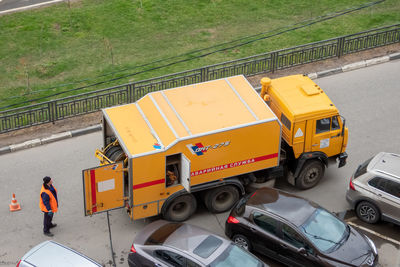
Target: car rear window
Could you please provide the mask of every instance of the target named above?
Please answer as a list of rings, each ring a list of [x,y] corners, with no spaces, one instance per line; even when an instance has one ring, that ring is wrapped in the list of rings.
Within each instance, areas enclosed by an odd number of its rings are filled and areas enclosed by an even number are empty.
[[[368,165],[371,161],[373,158],[373,157],[369,159],[360,165],[358,167],[354,175],[354,178],[356,178],[366,173]]]
[[[184,224],[181,223],[169,223],[161,227],[151,234],[147,240],[146,239],[145,245],[162,245],[169,236],[173,233],[180,227]]]
[[[199,244],[193,251],[193,253],[203,258],[207,258],[221,245],[223,241],[220,239],[214,236],[210,235]]]

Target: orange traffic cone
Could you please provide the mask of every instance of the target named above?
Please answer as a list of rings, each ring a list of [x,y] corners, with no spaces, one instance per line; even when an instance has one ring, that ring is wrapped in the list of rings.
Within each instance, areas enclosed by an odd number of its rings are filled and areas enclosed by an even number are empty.
[[[13,211],[11,212],[21,210],[20,203],[19,205],[15,197],[15,195],[14,193],[12,197],[11,204],[8,206],[10,207],[10,211]]]

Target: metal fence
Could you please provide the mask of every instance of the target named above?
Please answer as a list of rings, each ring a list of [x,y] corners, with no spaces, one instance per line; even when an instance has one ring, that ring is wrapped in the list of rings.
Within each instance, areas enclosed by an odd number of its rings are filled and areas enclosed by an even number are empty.
[[[150,92],[207,81],[241,74],[248,76],[264,73],[270,73],[291,67],[341,56],[357,52],[400,42],[400,24],[389,26],[331,39],[271,52],[200,68],[150,79],[131,83],[86,93],[13,109],[0,112],[0,133],[6,132],[76,116],[94,112],[106,107],[133,102]]]

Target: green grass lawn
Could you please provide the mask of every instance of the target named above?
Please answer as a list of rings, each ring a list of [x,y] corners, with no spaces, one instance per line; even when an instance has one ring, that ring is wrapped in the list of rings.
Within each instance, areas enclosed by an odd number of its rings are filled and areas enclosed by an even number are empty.
[[[262,33],[259,37],[290,28],[297,24],[368,3],[370,1],[354,0],[191,0],[77,0],[58,4],[43,8],[0,16],[0,107],[61,92],[70,89],[131,74],[183,59],[194,59],[188,61],[121,79],[88,89],[92,90],[182,71],[271,51],[367,30],[400,22],[400,0],[390,0],[341,16],[300,29],[200,58],[196,56],[241,42],[225,43]],[[210,47],[202,52],[190,52]],[[57,97],[63,97],[69,94],[62,94]],[[149,64],[143,67],[134,67]]]

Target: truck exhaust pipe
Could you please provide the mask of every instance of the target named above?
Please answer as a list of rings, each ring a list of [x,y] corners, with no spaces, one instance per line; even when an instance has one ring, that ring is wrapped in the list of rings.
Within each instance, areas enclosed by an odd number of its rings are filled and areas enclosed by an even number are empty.
[[[270,98],[267,92],[271,84],[271,79],[267,77],[265,77],[261,79],[261,84],[262,86],[260,95],[265,102],[269,103],[270,99]]]

